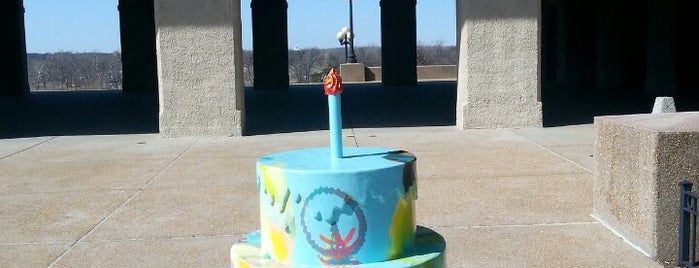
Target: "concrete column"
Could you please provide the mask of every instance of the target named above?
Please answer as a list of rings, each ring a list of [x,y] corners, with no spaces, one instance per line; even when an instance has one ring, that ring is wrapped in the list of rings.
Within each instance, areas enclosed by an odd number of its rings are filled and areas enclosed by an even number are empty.
[[[595,14],[595,7],[594,3],[587,0],[568,0],[564,6],[565,9],[566,27],[565,31],[567,31],[566,38],[566,81],[569,89],[576,89],[582,87],[595,87],[595,52],[596,26],[594,17],[589,14]]]
[[[4,0],[0,2],[0,36],[2,36],[3,47],[0,51],[0,96],[17,96],[29,93],[29,89],[27,71],[27,61],[24,22],[24,9],[22,0]]]
[[[596,26],[596,88],[620,88],[622,85],[622,79],[620,51],[620,32],[618,20],[618,14],[624,13],[621,9],[619,1],[599,0],[595,3],[597,7]]]
[[[560,84],[565,84],[567,81],[567,66],[566,62],[567,58],[567,34],[566,5],[567,1],[555,1],[556,5],[555,6],[555,19],[557,27],[556,28],[556,45],[555,49],[556,61],[556,82]]]
[[[694,40],[696,30],[696,22],[695,13],[699,8],[699,1],[678,1],[677,7],[677,81],[678,95],[682,95],[691,94],[699,96],[699,76],[696,71],[697,69],[696,65],[699,60],[699,53],[696,52],[696,43]]]
[[[542,83],[549,83],[564,84],[566,75],[566,36],[565,1],[551,0],[542,0],[541,41],[541,69],[542,67],[541,77]]]
[[[287,6],[286,0],[251,0],[252,19],[253,53],[254,83],[254,89],[273,90],[281,90],[288,89],[289,84],[288,65],[288,53]]]
[[[646,68],[647,20],[647,7],[645,3],[632,0],[618,0],[624,12],[623,16],[617,16],[617,22],[619,29],[620,47],[622,48],[620,52],[622,79],[622,84],[625,90],[632,94],[642,94],[644,90]]]
[[[381,12],[381,19],[382,83],[387,86],[414,86],[417,82],[417,65],[416,60],[417,56],[416,11],[416,0],[380,0]]]
[[[158,88],[157,78],[155,35],[154,6],[154,0],[119,0],[118,4],[119,12],[121,45],[123,78],[123,91],[126,93],[156,93]]]
[[[209,0],[204,4],[198,0],[155,0],[155,13],[156,38],[160,108],[159,124],[161,133],[165,136],[236,136],[242,134],[244,123],[244,98],[240,4],[240,0]]]
[[[699,10],[699,1],[678,1],[677,12],[677,52],[677,77],[678,95],[693,95],[699,97],[699,76],[696,71],[697,69],[696,65],[699,60],[699,54],[696,49],[696,42],[693,41],[695,37],[696,27],[696,10]]]
[[[645,88],[647,94],[658,96],[674,96],[677,89],[676,66],[676,16],[677,12],[676,7],[676,1],[654,0],[648,0],[648,19],[647,50],[647,58]]]
[[[456,115],[458,127],[464,129],[471,128],[542,127],[542,111],[540,97],[539,61],[540,23],[540,0],[457,0],[457,26],[460,30],[458,83]]]

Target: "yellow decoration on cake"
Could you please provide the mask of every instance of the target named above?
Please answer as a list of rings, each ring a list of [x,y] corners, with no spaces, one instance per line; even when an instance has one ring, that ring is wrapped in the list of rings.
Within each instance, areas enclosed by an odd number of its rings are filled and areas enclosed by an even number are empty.
[[[390,246],[388,259],[400,258],[403,254],[403,247],[414,239],[413,234],[413,226],[415,226],[413,213],[412,202],[409,198],[399,198],[395,208],[391,224],[389,230]]]
[[[284,196],[287,193],[286,182],[281,168],[273,167],[262,165],[260,166],[261,174],[262,186],[267,194],[271,197],[271,201],[273,205],[275,204],[282,203]]]
[[[282,171],[281,166],[276,165],[270,166],[264,165],[260,165],[259,169],[260,171],[260,186],[269,198],[269,206],[271,210],[263,209],[261,217],[262,239],[269,242],[264,250],[276,260],[283,261],[290,257],[290,252],[292,252],[296,228],[291,207],[290,192],[286,185],[286,180]]]
[[[233,261],[233,267],[238,268],[250,268],[250,266],[242,260],[237,259]]]
[[[275,228],[270,228],[269,232],[270,234],[270,238],[272,241],[273,248],[271,253],[273,254],[274,258],[282,261],[286,260],[288,256],[287,243],[287,234],[282,230]]]

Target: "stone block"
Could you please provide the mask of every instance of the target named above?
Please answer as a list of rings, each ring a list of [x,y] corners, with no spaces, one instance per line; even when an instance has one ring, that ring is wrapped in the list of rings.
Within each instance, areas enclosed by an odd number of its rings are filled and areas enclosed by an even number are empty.
[[[382,81],[382,67],[369,67],[365,68],[365,77],[366,81]]]
[[[365,78],[365,65],[362,63],[346,63],[340,65],[340,73],[342,77],[343,82],[362,82],[366,81]]]
[[[456,80],[457,72],[457,65],[430,65],[428,66],[417,66],[417,74],[418,80]]]
[[[673,261],[677,254],[679,191],[678,182],[685,179],[699,184],[699,111],[686,113],[669,113],[595,117],[595,125],[597,134],[595,146],[596,171],[593,181],[593,207],[592,216],[633,245],[639,250],[658,261]]]

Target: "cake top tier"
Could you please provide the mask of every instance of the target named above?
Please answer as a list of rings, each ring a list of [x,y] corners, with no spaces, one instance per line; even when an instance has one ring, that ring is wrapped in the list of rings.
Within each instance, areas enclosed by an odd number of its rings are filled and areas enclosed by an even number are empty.
[[[328,147],[321,147],[280,152],[268,155],[261,158],[257,163],[269,166],[273,166],[282,167],[286,170],[307,171],[351,171],[359,172],[379,169],[388,168],[413,162],[416,160],[415,156],[408,152],[400,150],[370,147],[344,147],[344,157],[337,159],[333,159],[328,157],[330,150]]]

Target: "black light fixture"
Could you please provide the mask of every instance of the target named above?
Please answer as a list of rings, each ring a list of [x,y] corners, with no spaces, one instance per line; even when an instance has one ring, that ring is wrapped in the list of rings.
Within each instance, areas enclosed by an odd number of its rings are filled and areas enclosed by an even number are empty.
[[[357,61],[354,49],[354,43],[353,20],[353,4],[352,0],[349,0],[349,28],[344,26],[338,34],[337,33],[337,38],[341,45],[345,45],[345,59],[347,63],[357,63]]]

